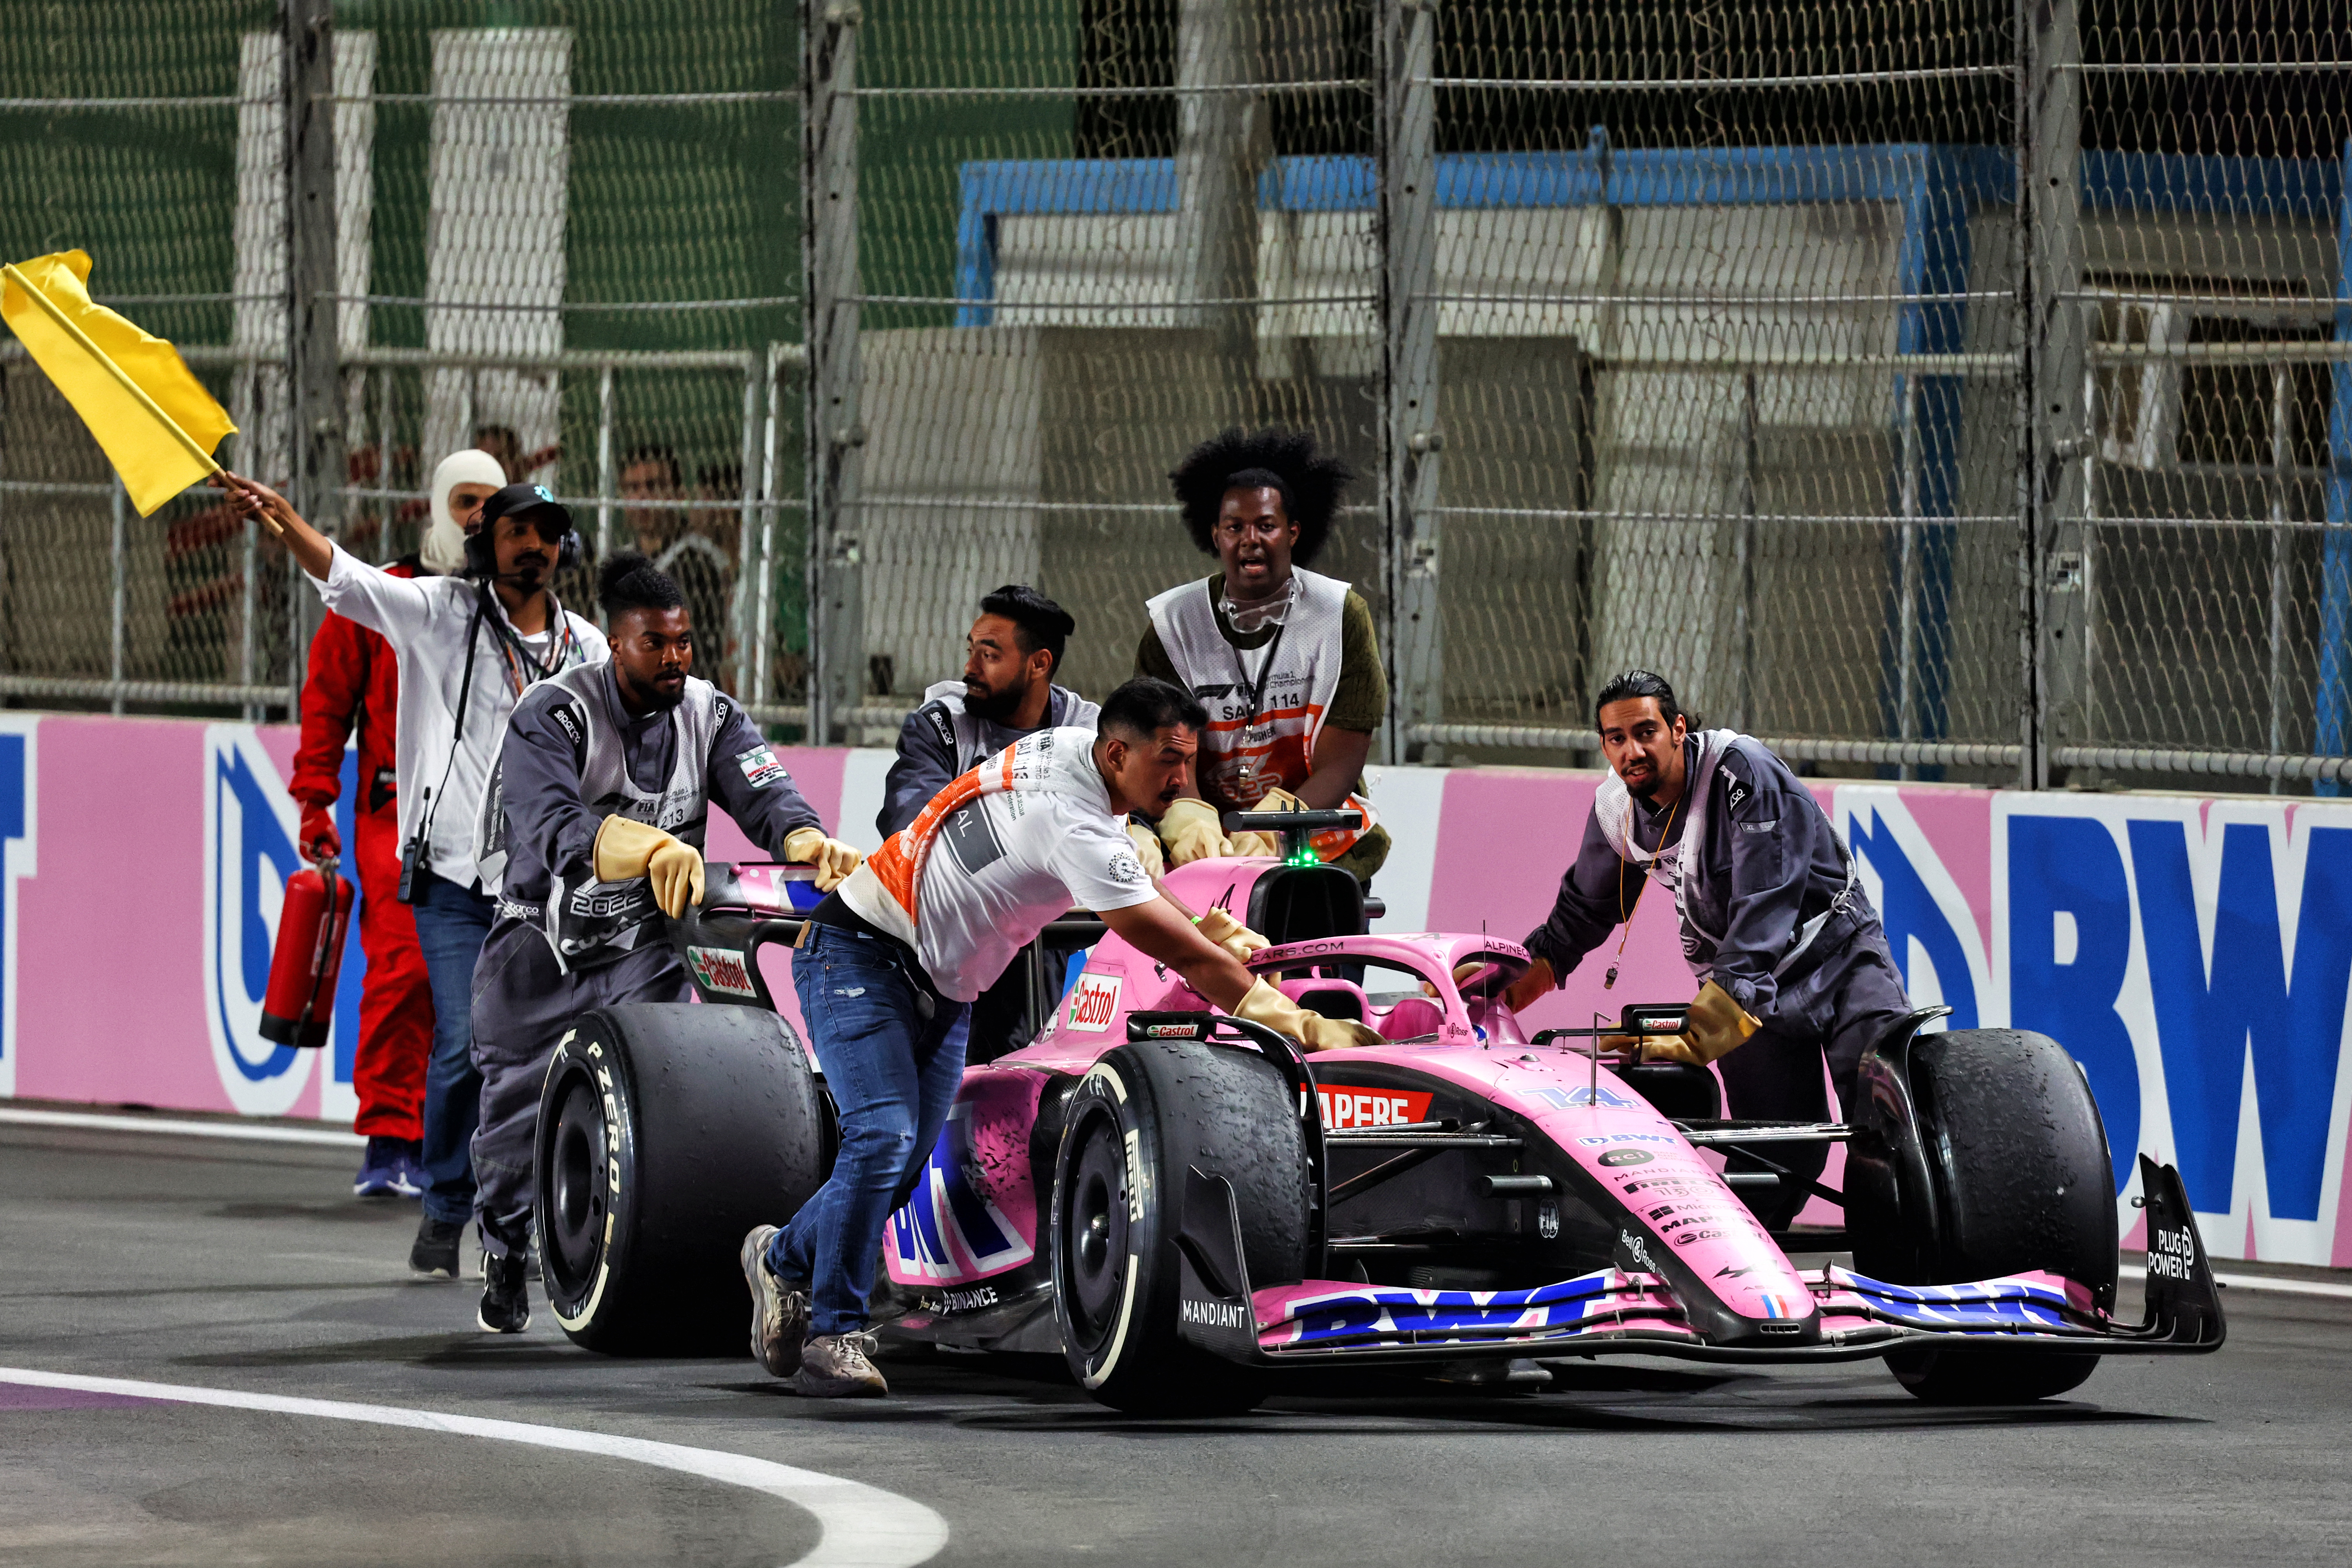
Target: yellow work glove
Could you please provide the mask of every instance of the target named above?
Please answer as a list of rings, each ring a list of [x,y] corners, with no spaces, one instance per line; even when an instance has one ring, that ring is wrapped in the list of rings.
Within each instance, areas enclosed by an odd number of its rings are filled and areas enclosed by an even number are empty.
[[[1158,822],[1159,836],[1166,849],[1166,864],[1180,868],[1198,859],[1225,856],[1231,853],[1221,827],[1219,814],[1202,799],[1181,798],[1171,803]]]
[[[604,818],[593,846],[593,867],[599,880],[610,882],[649,877],[656,903],[672,919],[679,918],[689,902],[699,905],[705,891],[705,873],[702,854],[675,837],[649,825],[615,815]]]
[[[1687,1010],[1685,1031],[1676,1036],[1646,1036],[1613,1035],[1601,1037],[1602,1051],[1637,1051],[1643,1062],[1673,1062],[1705,1067],[1736,1048],[1760,1027],[1759,1021],[1745,1012],[1717,984],[1708,981]]]
[[[1685,1031],[1679,1039],[1700,1063],[1713,1063],[1741,1045],[1761,1026],[1760,1021],[1747,1012],[1718,984],[1710,979],[1700,989],[1688,1011]]]
[[[784,858],[788,862],[812,865],[818,868],[814,885],[820,892],[829,892],[849,876],[862,861],[862,853],[851,845],[827,837],[817,827],[806,826],[793,830],[784,840]]]
[[[1131,821],[1127,824],[1127,830],[1139,863],[1149,877],[1156,880],[1164,874],[1165,865],[1159,838],[1149,826]]]
[[[1309,1052],[1385,1044],[1379,1032],[1354,1021],[1327,1018],[1300,1007],[1262,978],[1257,981],[1233,1011],[1234,1016],[1264,1026],[1298,1042]]]
[[[1199,917],[1196,923],[1202,935],[1239,962],[1246,963],[1251,955],[1271,945],[1266,938],[1243,924],[1226,910],[1213,908]]]

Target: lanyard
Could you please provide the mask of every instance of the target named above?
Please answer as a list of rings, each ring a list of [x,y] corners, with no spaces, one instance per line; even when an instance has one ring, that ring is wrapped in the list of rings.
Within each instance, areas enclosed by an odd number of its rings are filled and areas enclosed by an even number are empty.
[[[548,595],[551,631],[555,634],[551,639],[548,659],[542,664],[502,616],[496,617],[494,626],[507,666],[509,683],[518,698],[531,683],[557,673],[569,664],[573,648],[573,639],[569,622],[551,593]]]
[[[1286,622],[1277,626],[1276,635],[1265,647],[1265,657],[1254,684],[1250,680],[1239,648],[1233,650],[1241,685],[1249,692],[1249,704],[1244,739],[1256,725],[1269,678],[1286,628]]]

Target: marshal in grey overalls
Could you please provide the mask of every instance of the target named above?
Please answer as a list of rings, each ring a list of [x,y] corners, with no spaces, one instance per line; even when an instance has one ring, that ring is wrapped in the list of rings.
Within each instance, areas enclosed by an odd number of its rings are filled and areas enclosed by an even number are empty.
[[[517,705],[478,823],[477,858],[485,889],[497,899],[497,915],[473,977],[474,1058],[484,1077],[479,1126],[472,1142],[484,1248],[498,1255],[527,1247],[533,1200],[532,1157],[541,1081],[554,1044],[577,1013],[594,1007],[636,1002],[686,1002],[691,991],[685,969],[664,937],[648,879],[601,883],[593,874],[593,843],[604,816],[616,814],[652,824],[700,849],[713,799],[771,856],[781,858],[788,833],[821,824],[756,729],[711,683],[689,677],[678,706],[635,718],[624,708],[610,664],[576,668],[532,688]]]

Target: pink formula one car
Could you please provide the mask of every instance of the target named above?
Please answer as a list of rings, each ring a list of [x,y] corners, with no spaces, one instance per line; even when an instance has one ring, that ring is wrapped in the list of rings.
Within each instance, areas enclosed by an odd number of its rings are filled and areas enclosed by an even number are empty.
[[[1251,964],[1309,1009],[1370,1023],[1388,1045],[1307,1058],[1273,1033],[1214,1012],[1177,976],[1106,934],[1033,1045],[968,1071],[946,1132],[887,1233],[878,1312],[900,1334],[961,1347],[1060,1353],[1096,1399],[1137,1413],[1247,1409],[1292,1366],[1422,1366],[1632,1353],[1751,1363],[1881,1358],[1923,1399],[1978,1403],[2048,1397],[2083,1383],[2099,1353],[2213,1351],[2224,1335],[2217,1293],[2176,1172],[2141,1159],[2150,1247],[2146,1322],[2116,1321],[2117,1236],[2108,1148],[2082,1073],[2055,1042],[2021,1031],[1916,1032],[1940,1010],[1922,1009],[1864,1059],[1865,1100],[1850,1126],[1722,1121],[1712,1073],[1605,1053],[1598,1030],[1524,1033],[1501,996],[1530,962],[1517,943],[1464,934],[1371,935],[1354,879],[1301,857],[1202,861],[1171,873],[1170,888],[1192,907],[1228,906],[1276,942]],[[783,1218],[820,1181],[830,1158],[830,1118],[805,1054],[773,1012],[753,953],[797,927],[783,875],[712,867],[711,896],[677,934],[709,1007],[618,1008],[585,1016],[548,1076],[541,1137],[541,1258],[551,1301],[572,1338],[606,1350],[677,1345],[691,1320],[735,1340],[743,1318],[732,1248],[751,1224]],[[1803,1143],[1844,1142],[1846,1231],[1768,1232],[1743,1196],[1800,1179],[1772,1156]],[[1633,1006],[1608,1034],[1676,1033],[1682,1007]],[[1797,1268],[1789,1250],[1853,1254],[1856,1268]],[[1236,823],[1303,834],[1334,813]]]

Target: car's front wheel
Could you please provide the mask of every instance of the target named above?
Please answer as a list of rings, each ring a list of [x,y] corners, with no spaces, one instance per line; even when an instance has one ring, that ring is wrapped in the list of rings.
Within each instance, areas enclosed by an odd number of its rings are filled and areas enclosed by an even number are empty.
[[[1304,1138],[1280,1072],[1254,1051],[1192,1043],[1152,1042],[1123,1046],[1102,1058],[1069,1093],[1056,1164],[1052,1213],[1056,1317],[1071,1371],[1096,1399],[1125,1412],[1152,1415],[1239,1413],[1255,1405],[1266,1391],[1262,1375],[1182,1341],[1178,1331],[1183,1203],[1191,1170],[1231,1182],[1242,1220],[1244,1254],[1254,1285],[1287,1282],[1302,1276],[1308,1227],[1307,1171]]]
[[[1929,1276],[1896,1283],[1955,1283],[2042,1269],[2084,1285],[2101,1307],[2112,1309],[2120,1268],[2111,1159],[2099,1114],[2079,1067],[2056,1041],[2029,1030],[1979,1029],[1919,1036],[1910,1046],[1910,1080],[1937,1220],[1934,1247],[1921,1250],[1929,1263],[1900,1270]],[[2018,1403],[2053,1396],[2081,1385],[2096,1367],[2097,1355],[2042,1349],[1973,1348],[1897,1352],[1886,1361],[1905,1388],[1926,1401],[1956,1404]],[[1863,1255],[1856,1265],[1868,1275],[1875,1260]]]

